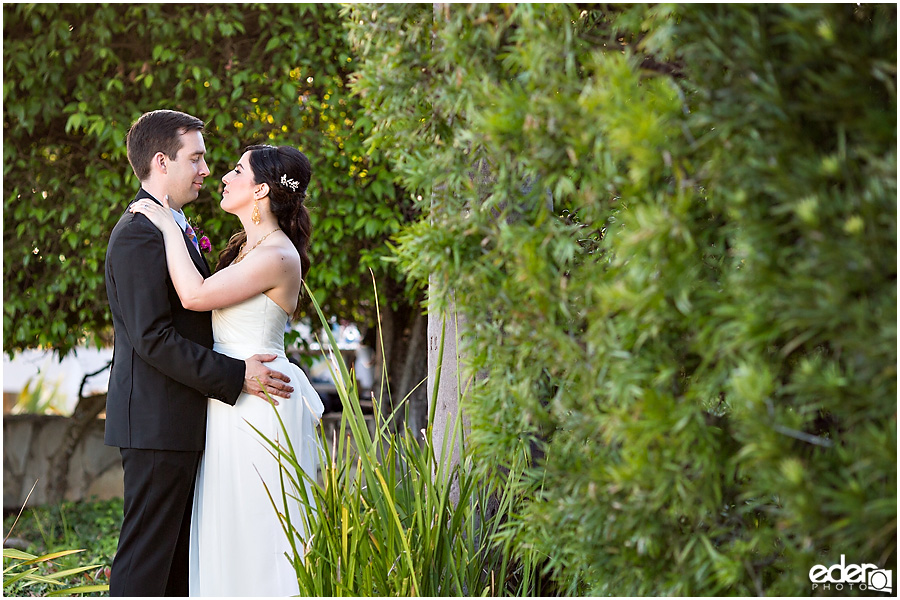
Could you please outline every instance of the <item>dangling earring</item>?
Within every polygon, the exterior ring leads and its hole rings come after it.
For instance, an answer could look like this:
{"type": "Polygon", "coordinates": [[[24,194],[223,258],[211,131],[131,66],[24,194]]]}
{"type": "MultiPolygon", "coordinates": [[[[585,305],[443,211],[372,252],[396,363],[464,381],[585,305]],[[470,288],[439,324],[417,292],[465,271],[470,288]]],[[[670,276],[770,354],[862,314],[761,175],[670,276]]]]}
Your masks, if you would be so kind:
{"type": "Polygon", "coordinates": [[[258,200],[256,200],[254,204],[254,208],[251,215],[251,219],[254,224],[259,225],[261,222],[261,218],[258,206],[258,200]]]}

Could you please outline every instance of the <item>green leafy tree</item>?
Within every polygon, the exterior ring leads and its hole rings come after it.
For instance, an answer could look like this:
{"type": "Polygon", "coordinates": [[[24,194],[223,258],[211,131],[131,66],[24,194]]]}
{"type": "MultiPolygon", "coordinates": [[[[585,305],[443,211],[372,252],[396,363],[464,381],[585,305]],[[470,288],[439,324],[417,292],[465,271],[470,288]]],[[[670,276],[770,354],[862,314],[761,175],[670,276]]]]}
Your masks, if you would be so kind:
{"type": "Polygon", "coordinates": [[[489,472],[531,455],[531,475],[519,481],[526,503],[508,538],[543,553],[561,592],[624,595],[807,595],[810,567],[846,560],[896,570],[896,7],[887,5],[637,5],[622,8],[502,5],[354,5],[349,11],[350,38],[361,58],[354,84],[373,123],[370,144],[388,158],[427,217],[397,236],[397,252],[407,273],[425,284],[438,309],[453,299],[468,324],[462,339],[469,377],[479,374],[465,402],[479,466],[489,472]]]}
{"type": "MultiPolygon", "coordinates": [[[[63,353],[84,340],[107,336],[110,324],[102,279],[107,235],[138,187],[125,155],[125,135],[131,123],[144,111],[168,107],[197,115],[206,121],[211,177],[190,215],[213,241],[213,258],[240,224],[218,208],[222,176],[250,143],[294,144],[309,155],[315,168],[310,203],[314,230],[308,281],[328,313],[369,326],[374,323],[370,269],[374,270],[385,306],[402,320],[415,316],[416,294],[407,289],[386,257],[385,240],[417,213],[410,199],[398,192],[378,153],[368,152],[361,144],[372,124],[358,117],[358,103],[346,86],[355,61],[347,45],[337,7],[324,5],[209,7],[162,5],[18,5],[4,6],[4,269],[7,274],[4,299],[4,345],[8,351],[38,346],[58,349],[63,353]]],[[[405,320],[392,343],[401,345],[405,320]]]]}
{"type": "Polygon", "coordinates": [[[359,103],[346,86],[355,65],[336,5],[131,5],[19,4],[4,6],[3,170],[4,216],[4,348],[9,353],[25,348],[53,348],[64,354],[80,343],[108,344],[112,333],[103,276],[108,235],[139,186],[126,160],[125,136],[133,120],[148,110],[170,107],[204,119],[211,176],[197,201],[188,208],[189,216],[212,241],[211,263],[240,223],[220,209],[221,178],[238,158],[243,147],[254,143],[291,144],[308,154],[314,167],[309,204],[313,224],[312,267],[306,280],[328,314],[359,323],[364,331],[375,324],[371,269],[377,282],[385,326],[385,356],[395,391],[402,396],[425,376],[424,327],[416,328],[420,292],[407,286],[393,263],[384,260],[390,251],[385,241],[418,213],[410,197],[399,192],[380,154],[362,146],[372,123],[359,115],[359,103]]]}

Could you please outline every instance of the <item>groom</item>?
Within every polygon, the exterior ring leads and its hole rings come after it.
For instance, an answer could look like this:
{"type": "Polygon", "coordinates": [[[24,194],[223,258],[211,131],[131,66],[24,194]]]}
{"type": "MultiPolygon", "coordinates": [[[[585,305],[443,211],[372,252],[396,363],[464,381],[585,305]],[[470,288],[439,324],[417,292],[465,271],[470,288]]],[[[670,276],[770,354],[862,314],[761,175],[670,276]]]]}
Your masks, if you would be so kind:
{"type": "MultiPolygon", "coordinates": [[[[106,259],[106,284],[115,333],[115,346],[107,400],[105,444],[120,447],[124,470],[124,520],[110,579],[110,596],[187,596],[189,536],[194,482],[205,441],[207,397],[234,405],[242,391],[265,398],[264,390],[275,396],[290,397],[289,378],[261,364],[273,360],[276,355],[256,355],[243,362],[214,352],[210,313],[184,310],[168,275],[163,236],[144,216],[126,211],[111,233],[106,259]]],[[[185,223],[180,208],[196,199],[204,179],[209,174],[202,135],[203,121],[178,111],[159,110],[144,114],[131,126],[126,138],[128,160],[142,185],[135,198],[160,199],[167,195],[177,221],[185,223]]],[[[211,273],[196,244],[185,234],[185,243],[199,271],[207,278],[211,273]]]]}

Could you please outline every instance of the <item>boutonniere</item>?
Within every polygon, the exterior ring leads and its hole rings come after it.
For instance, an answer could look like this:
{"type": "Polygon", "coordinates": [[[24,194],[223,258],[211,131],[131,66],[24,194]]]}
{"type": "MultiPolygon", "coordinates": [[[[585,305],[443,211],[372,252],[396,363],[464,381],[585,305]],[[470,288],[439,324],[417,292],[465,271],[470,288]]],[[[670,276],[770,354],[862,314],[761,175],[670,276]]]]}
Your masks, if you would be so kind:
{"type": "Polygon", "coordinates": [[[202,229],[196,228],[196,233],[198,237],[198,245],[200,249],[203,253],[209,253],[212,248],[211,243],[209,239],[204,233],[202,229]]]}
{"type": "Polygon", "coordinates": [[[209,239],[201,228],[193,226],[188,220],[185,232],[197,245],[201,252],[205,253],[209,253],[212,248],[211,243],[209,239]]]}

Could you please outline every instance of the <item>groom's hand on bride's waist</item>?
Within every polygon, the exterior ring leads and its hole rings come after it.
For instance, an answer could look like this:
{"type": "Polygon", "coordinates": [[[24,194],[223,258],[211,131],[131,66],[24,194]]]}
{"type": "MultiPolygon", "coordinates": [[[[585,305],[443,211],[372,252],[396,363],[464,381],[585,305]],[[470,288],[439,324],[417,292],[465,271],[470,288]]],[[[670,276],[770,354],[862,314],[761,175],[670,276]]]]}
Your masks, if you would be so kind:
{"type": "Polygon", "coordinates": [[[274,354],[256,354],[245,360],[245,373],[243,391],[249,394],[257,396],[267,401],[271,400],[276,406],[278,403],[275,397],[289,398],[293,388],[286,384],[290,382],[289,377],[264,365],[263,362],[269,362],[278,357],[274,354]]]}

